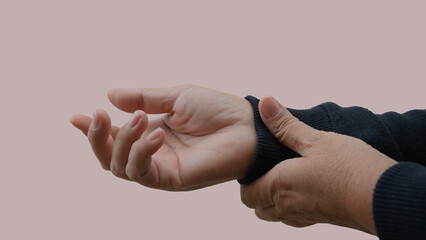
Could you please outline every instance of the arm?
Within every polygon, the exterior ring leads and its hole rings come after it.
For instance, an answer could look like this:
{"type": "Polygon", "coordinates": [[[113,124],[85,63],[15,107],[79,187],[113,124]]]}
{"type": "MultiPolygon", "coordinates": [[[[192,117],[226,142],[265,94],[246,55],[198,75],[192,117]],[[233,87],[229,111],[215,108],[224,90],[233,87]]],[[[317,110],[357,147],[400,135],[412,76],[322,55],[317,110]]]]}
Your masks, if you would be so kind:
{"type": "MultiPolygon", "coordinates": [[[[376,115],[365,109],[357,107],[343,108],[331,103],[325,103],[308,110],[289,110],[302,121],[318,129],[342,133],[360,138],[401,162],[397,164],[379,165],[382,157],[370,150],[368,145],[346,139],[342,136],[331,135],[327,137],[340,139],[334,143],[321,146],[321,142],[312,145],[313,150],[316,146],[320,151],[301,158],[283,161],[258,180],[249,185],[242,185],[242,200],[248,202],[250,207],[257,208],[253,201],[259,204],[266,203],[270,199],[278,200],[276,207],[266,212],[256,208],[256,213],[261,219],[276,220],[282,214],[290,225],[305,226],[319,222],[330,222],[376,234],[383,240],[412,239],[423,239],[426,234],[425,224],[426,208],[426,167],[419,164],[425,164],[426,111],[416,110],[401,114],[391,112],[380,115],[376,115]],[[284,194],[286,191],[275,191],[286,197],[269,197],[275,193],[258,194],[261,191],[270,189],[271,184],[275,186],[271,189],[280,189],[280,184],[286,189],[302,191],[298,194],[284,194]],[[320,205],[325,202],[324,207],[318,209],[325,209],[340,199],[347,199],[325,211],[319,213],[312,210],[306,211],[312,203],[310,199],[317,199],[314,205],[320,205]],[[287,212],[292,196],[298,196],[296,211],[287,212]],[[307,213],[312,213],[317,220],[312,222],[313,216],[293,216],[299,221],[292,221],[292,213],[307,213]],[[335,219],[338,214],[332,212],[336,209],[344,209],[351,214],[335,219]],[[310,164],[302,162],[310,157],[316,158],[310,164]],[[342,189],[337,188],[343,182],[347,182],[342,189]],[[332,184],[321,184],[330,181],[326,178],[333,179],[332,184]],[[327,162],[333,162],[332,167],[327,166],[327,162]],[[259,200],[259,196],[264,196],[265,200],[259,200]],[[309,201],[303,201],[306,194],[309,201]],[[330,197],[324,201],[321,196],[330,197]],[[354,173],[340,175],[348,171],[354,173]],[[325,171],[329,174],[317,174],[325,171]],[[324,194],[331,186],[332,190],[324,194]],[[295,167],[302,164],[304,168],[295,167]],[[347,197],[340,197],[346,193],[347,197]],[[331,217],[326,216],[331,213],[331,217]]],[[[303,137],[302,134],[285,134],[281,128],[291,130],[296,128],[285,126],[288,121],[264,123],[269,126],[269,132],[259,116],[255,117],[256,129],[261,139],[271,136],[281,140],[282,146],[305,142],[291,140],[291,138],[303,137]]],[[[259,147],[267,147],[267,143],[258,142],[256,150],[257,161],[253,163],[262,164],[260,156],[265,156],[259,147]]],[[[259,115],[257,99],[248,97],[256,111],[259,115]]],[[[290,154],[294,154],[289,148],[285,148],[290,154]]],[[[292,148],[296,150],[297,144],[292,148]]]]}
{"type": "Polygon", "coordinates": [[[373,210],[374,221],[378,237],[383,240],[392,240],[407,239],[416,240],[425,239],[426,233],[425,222],[426,224],[426,167],[413,162],[402,162],[391,167],[382,174],[375,187],[373,198],[373,210]]]}
{"type": "Polygon", "coordinates": [[[279,104],[278,111],[272,111],[274,101],[270,98],[264,98],[259,107],[262,114],[262,119],[270,132],[284,145],[298,153],[300,157],[289,159],[278,164],[264,175],[249,185],[241,185],[241,199],[249,208],[254,208],[257,216],[262,219],[270,221],[281,221],[286,224],[299,227],[307,226],[317,223],[329,223],[353,228],[377,235],[384,240],[411,239],[415,240],[425,239],[426,233],[424,226],[426,222],[426,168],[418,163],[408,162],[398,163],[370,146],[363,141],[344,135],[330,132],[318,131],[301,122],[279,104]]]}
{"type": "Polygon", "coordinates": [[[303,227],[318,223],[328,223],[358,229],[372,234],[376,234],[372,211],[372,203],[374,188],[382,173],[397,163],[359,139],[344,135],[331,132],[320,131],[308,126],[296,118],[278,103],[276,108],[272,106],[277,102],[272,98],[264,98],[260,104],[260,109],[263,121],[275,138],[290,149],[298,153],[300,157],[293,158],[279,163],[264,175],[249,185],[241,185],[241,199],[249,208],[254,208],[257,216],[262,219],[270,221],[280,221],[290,226],[303,227]]]}
{"type": "MultiPolygon", "coordinates": [[[[365,108],[357,107],[343,108],[333,103],[328,102],[317,106],[307,110],[302,110],[288,109],[291,114],[306,124],[318,130],[333,132],[355,137],[362,140],[389,157],[399,162],[404,161],[417,162],[421,164],[426,164],[426,130],[426,110],[415,110],[402,114],[391,112],[380,115],[375,114],[365,108]]],[[[251,104],[253,108],[255,125],[258,138],[254,157],[245,177],[238,181],[244,185],[253,181],[264,174],[277,164],[286,159],[297,157],[300,155],[279,143],[267,129],[260,116],[258,108],[259,99],[248,95],[246,98],[251,104]]]]}

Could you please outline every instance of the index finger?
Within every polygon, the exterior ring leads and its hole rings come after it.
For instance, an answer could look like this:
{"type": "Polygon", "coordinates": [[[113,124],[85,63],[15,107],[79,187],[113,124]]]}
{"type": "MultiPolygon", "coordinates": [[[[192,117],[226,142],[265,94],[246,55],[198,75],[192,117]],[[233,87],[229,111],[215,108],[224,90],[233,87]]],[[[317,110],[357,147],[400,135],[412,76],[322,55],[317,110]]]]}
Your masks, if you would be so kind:
{"type": "Polygon", "coordinates": [[[253,208],[253,209],[270,207],[275,205],[273,200],[275,184],[276,179],[279,173],[276,168],[272,168],[271,170],[261,177],[255,181],[250,184],[246,185],[241,185],[240,188],[241,201],[249,208],[253,208]]]}
{"type": "Polygon", "coordinates": [[[174,105],[175,101],[180,94],[181,88],[177,87],[170,88],[148,88],[126,89],[119,88],[113,89],[108,90],[108,97],[111,103],[118,108],[123,111],[132,113],[138,110],[142,110],[147,113],[150,114],[167,113],[171,111],[174,105]]]}
{"type": "MultiPolygon", "coordinates": [[[[72,125],[83,132],[83,134],[87,136],[88,134],[89,127],[92,121],[91,117],[85,115],[79,114],[75,114],[70,117],[70,121],[72,125]]],[[[110,134],[114,140],[120,128],[116,126],[111,126],[110,134]]]]}
{"type": "Polygon", "coordinates": [[[246,185],[241,185],[241,200],[247,207],[257,209],[262,209],[274,206],[278,203],[275,201],[284,201],[289,192],[290,192],[298,185],[300,180],[298,177],[304,172],[303,157],[299,157],[285,160],[273,167],[269,172],[250,184],[246,185]]]}

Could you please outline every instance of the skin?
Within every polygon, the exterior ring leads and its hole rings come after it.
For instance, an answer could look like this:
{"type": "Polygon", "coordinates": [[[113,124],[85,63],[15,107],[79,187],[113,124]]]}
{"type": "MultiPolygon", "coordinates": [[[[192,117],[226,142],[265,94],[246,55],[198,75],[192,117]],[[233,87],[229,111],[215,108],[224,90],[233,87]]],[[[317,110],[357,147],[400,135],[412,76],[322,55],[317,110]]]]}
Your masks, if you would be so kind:
{"type": "Polygon", "coordinates": [[[252,106],[245,99],[232,95],[190,85],[185,85],[169,88],[113,89],[108,92],[108,97],[112,104],[122,111],[134,113],[134,117],[122,127],[111,126],[111,119],[103,109],[96,110],[92,118],[79,114],[71,116],[70,122],[87,136],[94,153],[105,170],[109,170],[117,177],[137,182],[147,187],[175,191],[192,190],[231,180],[242,178],[245,174],[253,157],[257,138],[254,126],[252,106]],[[148,121],[147,114],[162,114],[148,121]]]}
{"type": "Polygon", "coordinates": [[[279,141],[303,157],[286,160],[277,165],[266,174],[251,184],[241,186],[241,201],[250,208],[255,209],[255,214],[261,219],[269,221],[280,221],[285,224],[297,227],[303,227],[318,223],[329,223],[353,228],[372,234],[376,234],[372,212],[372,200],[375,185],[382,173],[396,162],[359,139],[330,132],[318,131],[301,122],[293,116],[280,104],[273,97],[266,97],[260,102],[259,109],[262,119],[269,130],[279,141]]]}
{"type": "MultiPolygon", "coordinates": [[[[111,126],[111,119],[103,109],[96,110],[92,118],[79,114],[71,116],[70,122],[87,136],[93,151],[104,169],[109,170],[117,177],[136,182],[148,187],[174,191],[183,191],[196,189],[244,177],[253,157],[257,138],[254,126],[252,106],[245,100],[236,96],[190,85],[184,85],[170,88],[144,89],[113,89],[108,92],[108,97],[112,104],[123,111],[133,113],[133,117],[122,127],[111,126]],[[162,114],[148,120],[147,114],[162,114]]],[[[303,227],[318,223],[329,223],[358,229],[372,234],[376,234],[372,213],[372,198],[375,185],[382,173],[396,162],[360,140],[352,137],[316,130],[304,124],[290,114],[284,107],[271,97],[267,97],[260,102],[259,107],[262,119],[269,130],[279,141],[303,157],[283,161],[250,185],[241,185],[241,198],[244,204],[253,209],[259,218],[269,221],[280,221],[290,226],[303,227]]]]}

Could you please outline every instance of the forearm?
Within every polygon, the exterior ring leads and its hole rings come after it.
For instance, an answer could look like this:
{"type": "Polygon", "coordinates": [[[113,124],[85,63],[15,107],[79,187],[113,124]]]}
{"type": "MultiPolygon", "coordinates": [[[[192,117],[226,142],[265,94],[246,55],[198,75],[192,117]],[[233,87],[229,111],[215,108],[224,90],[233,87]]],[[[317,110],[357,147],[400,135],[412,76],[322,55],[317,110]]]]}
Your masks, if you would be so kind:
{"type": "MultiPolygon", "coordinates": [[[[304,183],[309,190],[304,192],[318,196],[309,199],[316,199],[315,205],[324,205],[323,209],[313,216],[321,219],[313,222],[327,222],[357,229],[377,235],[382,239],[423,239],[426,234],[424,227],[426,223],[426,167],[412,162],[425,163],[426,111],[416,110],[404,114],[388,113],[381,115],[374,114],[368,110],[360,107],[343,108],[333,103],[325,103],[308,110],[288,110],[298,119],[314,128],[339,134],[319,132],[322,137],[313,134],[312,130],[301,130],[304,124],[294,127],[295,122],[281,116],[272,118],[268,116],[265,100],[261,103],[262,119],[258,112],[258,99],[248,96],[254,110],[256,128],[258,140],[253,161],[245,178],[239,179],[240,183],[249,183],[273,167],[270,172],[252,184],[242,186],[242,189],[251,188],[264,184],[269,187],[271,179],[277,179],[279,185],[285,183],[286,189],[303,189],[304,183]],[[301,156],[288,149],[284,145],[298,149],[301,156]],[[309,151],[303,148],[316,148],[317,152],[309,151]],[[278,165],[282,160],[298,157],[278,165]],[[313,136],[320,141],[305,139],[313,136]],[[286,132],[296,130],[292,136],[286,132]],[[268,124],[268,129],[261,120],[268,124]],[[291,188],[292,183],[298,187],[291,188]],[[339,141],[331,141],[334,137],[339,141]],[[277,178],[277,170],[281,173],[277,178]],[[295,167],[298,163],[302,168],[295,167]],[[311,157],[311,161],[305,161],[311,157]],[[301,136],[305,133],[305,138],[301,136]]],[[[266,203],[256,208],[261,219],[274,220],[277,214],[269,214],[263,210],[265,206],[271,206],[270,199],[283,199],[274,203],[277,211],[287,218],[292,214],[283,210],[294,208],[288,200],[293,194],[281,194],[283,191],[276,191],[279,195],[266,198],[266,203]]],[[[257,189],[252,198],[256,199],[261,198],[257,189]]],[[[305,224],[312,224],[312,216],[307,218],[305,224]]],[[[304,199],[298,198],[297,204],[304,199]]]]}
{"type": "Polygon", "coordinates": [[[378,235],[381,240],[394,240],[405,239],[416,240],[425,239],[426,233],[426,201],[426,167],[416,163],[404,162],[395,165],[387,170],[380,178],[374,190],[373,205],[373,212],[375,225],[378,235]]]}
{"type": "MultiPolygon", "coordinates": [[[[412,111],[405,114],[389,113],[381,115],[377,115],[366,109],[358,107],[343,108],[333,103],[324,103],[307,110],[302,110],[288,109],[293,115],[303,122],[312,127],[319,130],[334,132],[358,138],[362,140],[389,157],[397,161],[412,161],[422,163],[426,158],[426,114],[426,110],[422,110],[412,111]]],[[[258,138],[254,157],[245,177],[239,180],[240,183],[247,184],[253,181],[268,171],[277,164],[283,160],[297,157],[299,155],[292,151],[275,140],[271,133],[270,134],[262,121],[257,106],[259,101],[256,97],[249,96],[245,98],[251,103],[254,113],[255,125],[258,138]]]]}
{"type": "Polygon", "coordinates": [[[377,115],[378,119],[385,125],[397,146],[402,156],[402,161],[415,162],[426,166],[426,110],[413,110],[402,114],[391,112],[385,113],[381,115],[377,115]]]}

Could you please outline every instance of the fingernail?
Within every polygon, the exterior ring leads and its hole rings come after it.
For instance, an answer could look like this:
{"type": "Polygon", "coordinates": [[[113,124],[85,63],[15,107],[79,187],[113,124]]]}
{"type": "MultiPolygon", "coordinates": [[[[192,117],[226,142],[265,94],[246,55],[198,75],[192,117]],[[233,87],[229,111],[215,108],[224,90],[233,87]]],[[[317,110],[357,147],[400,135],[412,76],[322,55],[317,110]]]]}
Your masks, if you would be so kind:
{"type": "Polygon", "coordinates": [[[147,136],[146,139],[150,141],[154,141],[160,137],[161,136],[161,132],[162,132],[161,128],[158,128],[156,129],[147,136]]]}
{"type": "Polygon", "coordinates": [[[263,103],[262,110],[263,116],[267,118],[268,119],[270,119],[278,115],[282,109],[281,109],[280,105],[275,98],[271,98],[273,99],[269,100],[269,103],[263,103]]]}
{"type": "Polygon", "coordinates": [[[127,127],[130,128],[134,128],[137,124],[140,118],[140,116],[139,112],[134,112],[134,113],[131,118],[127,124],[127,127]]]}
{"type": "Polygon", "coordinates": [[[93,113],[91,127],[93,130],[97,130],[99,128],[100,122],[99,117],[96,111],[93,113]]]}

